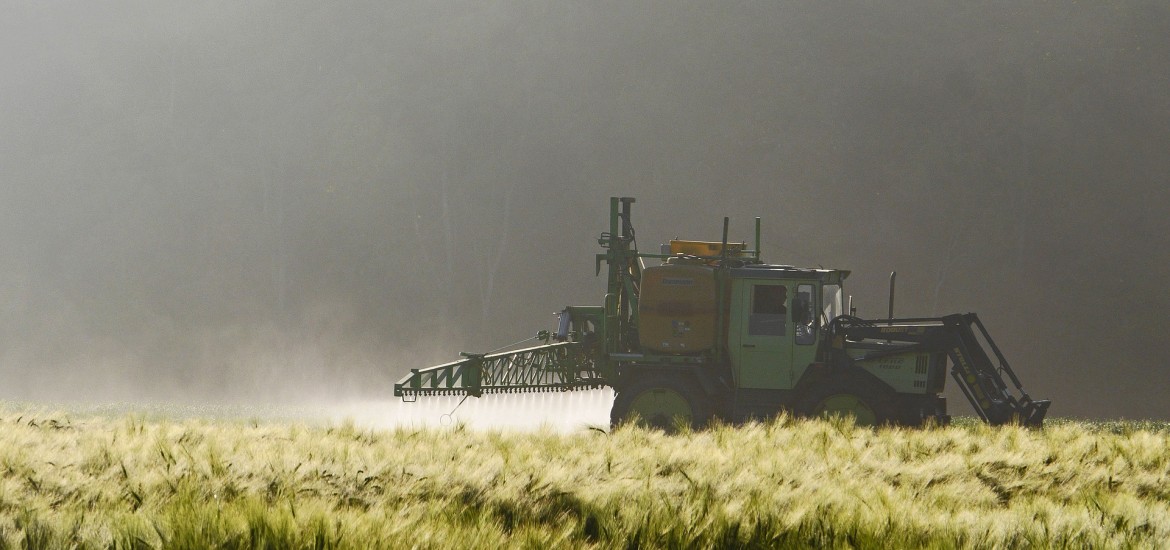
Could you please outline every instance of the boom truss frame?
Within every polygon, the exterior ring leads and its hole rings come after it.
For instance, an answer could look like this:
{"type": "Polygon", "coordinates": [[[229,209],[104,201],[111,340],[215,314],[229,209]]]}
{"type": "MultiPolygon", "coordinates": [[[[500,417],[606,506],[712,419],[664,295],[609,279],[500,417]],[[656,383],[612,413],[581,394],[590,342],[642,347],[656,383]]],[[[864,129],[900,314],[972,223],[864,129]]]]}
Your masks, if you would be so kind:
{"type": "Polygon", "coordinates": [[[520,393],[596,389],[607,385],[592,357],[580,342],[560,342],[518,350],[484,355],[464,353],[461,360],[424,369],[414,369],[394,386],[394,395],[408,400],[418,396],[464,395],[479,396],[485,393],[520,393]]]}

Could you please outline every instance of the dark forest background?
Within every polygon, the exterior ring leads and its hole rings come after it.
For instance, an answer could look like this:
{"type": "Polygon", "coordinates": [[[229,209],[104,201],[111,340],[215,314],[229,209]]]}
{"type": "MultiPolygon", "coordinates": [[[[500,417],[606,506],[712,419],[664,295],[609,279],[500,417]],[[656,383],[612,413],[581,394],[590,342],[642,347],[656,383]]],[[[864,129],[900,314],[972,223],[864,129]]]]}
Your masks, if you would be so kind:
{"type": "MultiPolygon", "coordinates": [[[[644,249],[674,237],[718,240],[723,216],[732,217],[732,239],[751,240],[752,217],[763,216],[765,258],[775,262],[852,269],[847,288],[863,316],[885,316],[888,272],[898,271],[898,314],[915,316],[978,311],[1034,396],[1053,398],[1053,416],[1169,418],[1167,347],[1170,267],[1170,9],[1165,2],[1134,0],[1104,3],[798,2],[350,2],[54,2],[8,6],[0,27],[0,397],[24,400],[150,400],[291,403],[348,396],[386,396],[405,369],[449,361],[458,351],[488,350],[554,326],[553,312],[568,304],[599,304],[606,283],[592,272],[610,195],[636,196],[635,221],[644,249]]],[[[960,397],[952,396],[956,413],[968,412],[960,397]]]]}

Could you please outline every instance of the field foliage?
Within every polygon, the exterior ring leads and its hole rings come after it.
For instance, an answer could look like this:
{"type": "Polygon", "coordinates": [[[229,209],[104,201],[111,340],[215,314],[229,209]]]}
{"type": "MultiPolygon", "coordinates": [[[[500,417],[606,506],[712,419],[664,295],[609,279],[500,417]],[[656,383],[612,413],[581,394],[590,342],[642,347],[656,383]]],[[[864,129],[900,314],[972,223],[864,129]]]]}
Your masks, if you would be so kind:
{"type": "Polygon", "coordinates": [[[1044,431],[987,427],[969,420],[944,429],[856,429],[849,420],[799,421],[783,417],[768,422],[670,435],[633,427],[564,434],[549,432],[480,432],[462,429],[370,431],[349,424],[321,426],[291,421],[201,420],[53,413],[0,408],[0,547],[167,548],[570,547],[1085,547],[1157,546],[1170,539],[1170,429],[1158,423],[1052,421],[1044,431]]]}

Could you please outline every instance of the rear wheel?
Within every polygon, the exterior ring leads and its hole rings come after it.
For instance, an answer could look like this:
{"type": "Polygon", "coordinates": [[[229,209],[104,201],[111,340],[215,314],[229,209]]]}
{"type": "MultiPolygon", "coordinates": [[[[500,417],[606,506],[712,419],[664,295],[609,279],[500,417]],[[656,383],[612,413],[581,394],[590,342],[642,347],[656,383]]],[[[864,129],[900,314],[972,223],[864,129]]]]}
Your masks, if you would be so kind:
{"type": "Polygon", "coordinates": [[[889,391],[858,379],[831,380],[817,388],[813,388],[798,408],[799,413],[812,417],[853,416],[857,426],[876,426],[889,423],[894,420],[893,394],[889,391]]]}
{"type": "Polygon", "coordinates": [[[636,381],[628,387],[618,390],[611,413],[611,424],[615,425],[635,419],[643,425],[672,432],[679,424],[693,427],[701,427],[709,422],[713,414],[713,408],[709,397],[692,381],[688,379],[653,377],[636,381]]]}

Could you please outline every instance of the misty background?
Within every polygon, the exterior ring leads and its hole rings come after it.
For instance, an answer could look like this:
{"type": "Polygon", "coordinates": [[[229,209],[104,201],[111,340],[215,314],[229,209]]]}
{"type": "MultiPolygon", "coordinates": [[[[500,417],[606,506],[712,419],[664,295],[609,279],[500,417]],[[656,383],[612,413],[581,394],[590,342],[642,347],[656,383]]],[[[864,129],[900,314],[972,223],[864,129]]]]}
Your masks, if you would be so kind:
{"type": "MultiPolygon", "coordinates": [[[[845,287],[863,317],[885,316],[889,272],[898,271],[897,312],[902,317],[977,311],[1035,398],[1053,398],[1052,416],[1169,418],[1167,346],[1170,268],[1170,6],[1157,0],[1099,3],[590,2],[291,2],[4,2],[0,32],[0,398],[20,400],[141,400],[290,403],[350,397],[386,397],[407,369],[450,361],[461,351],[487,351],[551,327],[564,304],[600,304],[606,280],[593,274],[598,233],[607,230],[608,196],[635,196],[634,221],[642,248],[651,250],[672,237],[719,240],[723,215],[731,217],[732,240],[752,240],[752,217],[761,216],[766,261],[854,270],[845,287]]],[[[954,393],[952,413],[972,414],[966,402],[954,393]]]]}

